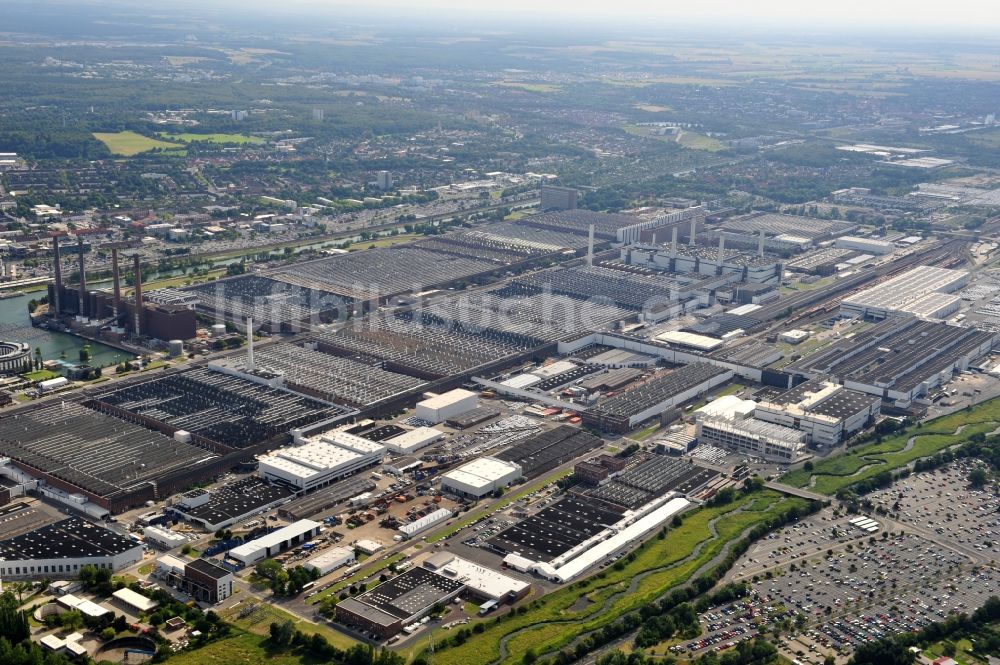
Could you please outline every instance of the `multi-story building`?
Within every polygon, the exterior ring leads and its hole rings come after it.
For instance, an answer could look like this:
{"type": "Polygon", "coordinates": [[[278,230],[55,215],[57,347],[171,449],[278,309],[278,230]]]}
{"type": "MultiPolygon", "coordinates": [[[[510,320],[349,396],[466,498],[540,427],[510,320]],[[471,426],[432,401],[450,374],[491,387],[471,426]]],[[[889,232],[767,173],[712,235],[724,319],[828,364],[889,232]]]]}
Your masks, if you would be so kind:
{"type": "Polygon", "coordinates": [[[827,447],[836,445],[854,433],[873,423],[880,411],[881,400],[876,396],[848,389],[832,382],[820,379],[812,379],[770,400],[758,402],[754,411],[754,417],[763,421],[796,429],[806,433],[808,443],[816,447],[827,447]]]}

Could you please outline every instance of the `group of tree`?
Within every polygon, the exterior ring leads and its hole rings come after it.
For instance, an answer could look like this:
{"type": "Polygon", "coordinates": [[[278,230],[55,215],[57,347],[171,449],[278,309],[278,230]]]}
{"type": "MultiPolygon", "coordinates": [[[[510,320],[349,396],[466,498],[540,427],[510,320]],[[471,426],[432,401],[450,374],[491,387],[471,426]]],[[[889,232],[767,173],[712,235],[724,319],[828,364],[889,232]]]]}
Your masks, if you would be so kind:
{"type": "Polygon", "coordinates": [[[340,649],[330,644],[324,636],[318,633],[310,635],[297,629],[293,621],[287,620],[282,622],[272,622],[269,626],[268,644],[273,650],[284,651],[292,651],[330,665],[404,665],[406,661],[400,654],[385,649],[377,650],[366,644],[357,644],[345,650],[340,649]]]}
{"type": "Polygon", "coordinates": [[[280,596],[292,596],[301,592],[305,585],[318,579],[320,575],[317,569],[300,566],[287,570],[273,559],[266,559],[257,565],[255,569],[256,574],[269,581],[269,585],[273,593],[280,596]]]}
{"type": "Polygon", "coordinates": [[[18,601],[12,592],[4,592],[0,597],[0,662],[4,665],[71,665],[72,661],[64,655],[44,651],[30,639],[30,628],[26,612],[18,609],[18,601]]]}

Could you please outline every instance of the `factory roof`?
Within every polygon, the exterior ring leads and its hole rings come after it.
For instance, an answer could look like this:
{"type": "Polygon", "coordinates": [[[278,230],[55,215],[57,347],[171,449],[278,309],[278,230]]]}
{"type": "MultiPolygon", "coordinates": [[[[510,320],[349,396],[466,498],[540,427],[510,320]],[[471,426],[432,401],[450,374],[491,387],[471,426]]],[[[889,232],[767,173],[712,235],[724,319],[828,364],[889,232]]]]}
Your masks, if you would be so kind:
{"type": "Polygon", "coordinates": [[[445,408],[470,397],[475,397],[476,393],[463,389],[455,389],[450,391],[427,398],[418,403],[418,405],[429,409],[436,409],[445,408]]]}
{"type": "Polygon", "coordinates": [[[142,546],[135,541],[77,517],[72,517],[34,530],[4,541],[0,541],[0,557],[9,560],[30,560],[84,558],[114,556],[142,546]]]}
{"type": "Polygon", "coordinates": [[[676,345],[689,347],[704,351],[709,351],[717,348],[723,345],[723,341],[715,338],[688,332],[678,331],[670,331],[656,336],[655,340],[676,345]]]}
{"type": "MultiPolygon", "coordinates": [[[[440,601],[456,593],[464,586],[462,582],[445,577],[421,567],[409,570],[379,585],[354,599],[362,604],[386,614],[405,620],[420,613],[440,601]]],[[[356,612],[353,603],[349,609],[356,612]]]]}
{"type": "Polygon", "coordinates": [[[345,558],[354,559],[354,552],[353,548],[347,547],[334,547],[328,549],[317,555],[309,559],[306,563],[318,568],[322,568],[333,563],[338,563],[345,558]]]}
{"type": "Polygon", "coordinates": [[[711,416],[721,416],[732,417],[737,415],[741,417],[751,414],[756,406],[756,402],[752,400],[743,399],[735,395],[725,395],[714,400],[697,409],[694,413],[698,416],[706,417],[711,416]]]}
{"type": "Polygon", "coordinates": [[[880,284],[845,297],[843,303],[850,306],[867,308],[905,311],[907,307],[914,306],[918,308],[927,307],[930,303],[920,300],[930,293],[952,291],[960,286],[968,277],[968,272],[929,266],[918,266],[880,284]]]}
{"type": "Polygon", "coordinates": [[[112,595],[114,598],[123,602],[131,607],[143,612],[151,610],[157,606],[157,602],[126,587],[116,590],[112,595]]]}
{"type": "Polygon", "coordinates": [[[312,531],[321,527],[320,523],[309,520],[300,520],[292,524],[250,541],[233,549],[230,553],[235,556],[249,557],[259,550],[279,545],[283,542],[312,531]]]}
{"type": "Polygon", "coordinates": [[[769,403],[781,406],[786,411],[796,411],[830,417],[839,421],[854,415],[860,411],[869,408],[876,397],[856,391],[846,389],[836,384],[820,379],[815,379],[805,382],[771,399],[769,403]]]}
{"type": "Polygon", "coordinates": [[[441,575],[463,583],[472,590],[491,598],[500,598],[509,593],[518,594],[531,584],[493,569],[485,567],[447,552],[439,552],[425,561],[424,566],[432,568],[441,575]]]}
{"type": "Polygon", "coordinates": [[[324,441],[313,440],[304,444],[290,448],[281,449],[272,453],[258,458],[261,463],[280,470],[303,480],[311,478],[363,458],[361,454],[324,441]]]}
{"type": "Polygon", "coordinates": [[[520,467],[515,463],[491,457],[483,457],[471,461],[447,473],[442,476],[475,487],[483,487],[503,478],[514,472],[520,473],[520,467]]]}
{"type": "Polygon", "coordinates": [[[186,568],[193,570],[217,580],[226,578],[232,574],[230,571],[207,560],[199,558],[186,563],[186,568]]]}
{"type": "Polygon", "coordinates": [[[385,440],[387,444],[404,452],[416,449],[429,444],[439,439],[445,435],[442,432],[431,427],[419,427],[385,440]]]}

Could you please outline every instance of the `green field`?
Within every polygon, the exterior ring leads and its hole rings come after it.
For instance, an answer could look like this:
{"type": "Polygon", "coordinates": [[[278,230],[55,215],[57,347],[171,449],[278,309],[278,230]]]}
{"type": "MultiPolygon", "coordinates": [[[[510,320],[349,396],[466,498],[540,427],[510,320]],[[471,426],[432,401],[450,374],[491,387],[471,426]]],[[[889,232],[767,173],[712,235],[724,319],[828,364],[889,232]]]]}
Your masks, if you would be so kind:
{"type": "Polygon", "coordinates": [[[160,136],[167,140],[185,143],[196,142],[206,142],[218,144],[239,145],[249,144],[258,145],[266,142],[263,138],[241,134],[213,133],[209,134],[183,133],[178,134],[161,132],[160,136]]]}
{"type": "Polygon", "coordinates": [[[159,140],[130,131],[123,131],[115,133],[93,133],[95,138],[105,144],[111,153],[121,156],[132,156],[155,149],[169,150],[172,154],[174,149],[183,149],[183,145],[159,140]]]}
{"type": "Polygon", "coordinates": [[[911,428],[908,432],[887,437],[880,443],[874,442],[853,448],[845,454],[816,462],[811,472],[799,468],[788,473],[780,479],[788,485],[804,487],[810,484],[811,475],[816,477],[812,488],[823,494],[835,494],[839,489],[874,476],[883,471],[898,469],[917,459],[933,455],[940,451],[964,441],[974,434],[991,432],[1000,426],[1000,397],[977,405],[969,410],[964,410],[923,423],[919,428],[911,428]],[[907,450],[907,441],[914,437],[913,445],[907,450]]]}
{"type": "Polygon", "coordinates": [[[696,571],[716,556],[748,527],[767,519],[790,507],[805,502],[766,491],[740,497],[728,506],[700,508],[688,514],[680,526],[670,530],[665,539],[652,538],[637,550],[635,559],[618,569],[611,567],[532,602],[527,613],[508,618],[484,620],[486,630],[460,646],[434,651],[434,665],[486,665],[501,658],[500,642],[506,639],[507,654],[502,663],[519,664],[530,647],[539,655],[560,649],[569,644],[579,635],[601,628],[622,616],[652,602],[673,588],[690,580],[696,571]],[[580,608],[580,598],[590,602],[580,608]]]}
{"type": "Polygon", "coordinates": [[[725,146],[722,142],[715,138],[692,132],[686,131],[681,131],[677,137],[677,143],[686,148],[714,152],[724,150],[725,146]]]}

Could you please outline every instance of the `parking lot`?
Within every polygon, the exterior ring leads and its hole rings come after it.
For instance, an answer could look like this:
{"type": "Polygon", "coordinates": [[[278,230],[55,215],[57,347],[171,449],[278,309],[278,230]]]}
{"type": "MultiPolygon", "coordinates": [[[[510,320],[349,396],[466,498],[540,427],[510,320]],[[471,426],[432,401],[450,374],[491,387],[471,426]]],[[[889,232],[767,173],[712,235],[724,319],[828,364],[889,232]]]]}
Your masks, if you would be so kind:
{"type": "Polygon", "coordinates": [[[751,590],[747,598],[709,610],[701,617],[702,633],[697,639],[673,645],[671,651],[678,654],[700,654],[712,650],[719,651],[761,634],[776,642],[786,656],[804,663],[822,663],[826,654],[833,654],[839,663],[846,662],[854,647],[863,642],[902,631],[914,630],[930,622],[942,620],[951,612],[969,612],[981,605],[1000,585],[1000,571],[983,565],[994,552],[983,543],[998,531],[998,500],[991,492],[967,490],[968,465],[956,464],[947,470],[916,475],[886,491],[868,496],[890,511],[898,499],[900,521],[872,513],[880,531],[866,532],[849,522],[855,515],[835,515],[832,507],[775,533],[755,544],[735,565],[728,580],[749,582],[751,590]],[[904,520],[913,522],[909,531],[904,520]]]}

